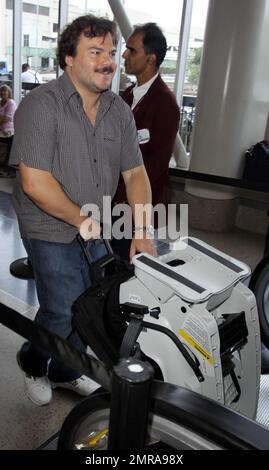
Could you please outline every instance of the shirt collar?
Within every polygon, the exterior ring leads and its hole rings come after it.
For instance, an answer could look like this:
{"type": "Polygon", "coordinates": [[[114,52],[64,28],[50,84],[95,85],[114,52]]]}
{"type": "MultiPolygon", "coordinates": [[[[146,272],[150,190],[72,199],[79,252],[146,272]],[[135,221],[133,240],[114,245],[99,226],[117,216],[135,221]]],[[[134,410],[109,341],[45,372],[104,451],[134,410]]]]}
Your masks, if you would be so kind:
{"type": "Polygon", "coordinates": [[[77,91],[72,82],[68,76],[69,75],[65,72],[60,76],[59,80],[60,86],[62,89],[67,102],[71,97],[72,95],[77,94],[78,94],[77,91]]]}
{"type": "Polygon", "coordinates": [[[157,72],[153,77],[142,85],[139,86],[136,84],[133,89],[133,102],[131,108],[133,109],[144,96],[148,91],[154,81],[155,81],[159,74],[159,72],[157,72]]]}

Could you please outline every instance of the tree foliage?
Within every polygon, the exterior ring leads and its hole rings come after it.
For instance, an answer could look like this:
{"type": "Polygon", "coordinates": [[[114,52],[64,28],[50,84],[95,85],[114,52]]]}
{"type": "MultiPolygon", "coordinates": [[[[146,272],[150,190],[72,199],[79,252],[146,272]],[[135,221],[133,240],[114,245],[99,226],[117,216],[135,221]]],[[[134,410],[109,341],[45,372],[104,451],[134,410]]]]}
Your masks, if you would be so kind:
{"type": "Polygon", "coordinates": [[[194,49],[194,53],[193,56],[190,60],[188,66],[187,77],[188,75],[188,81],[190,84],[198,86],[199,77],[200,73],[200,68],[202,52],[202,47],[194,49]]]}

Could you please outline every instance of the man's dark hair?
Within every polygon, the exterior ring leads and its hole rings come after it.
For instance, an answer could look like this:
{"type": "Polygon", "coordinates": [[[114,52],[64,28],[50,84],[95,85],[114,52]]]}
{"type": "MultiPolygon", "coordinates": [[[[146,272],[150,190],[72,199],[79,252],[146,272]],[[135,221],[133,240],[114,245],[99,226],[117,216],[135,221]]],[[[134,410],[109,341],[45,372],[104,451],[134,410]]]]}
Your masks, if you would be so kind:
{"type": "Polygon", "coordinates": [[[22,63],[22,73],[26,72],[30,67],[28,63],[24,63],[23,65],[22,63]]]}
{"type": "Polygon", "coordinates": [[[142,25],[138,24],[134,26],[134,30],[132,33],[132,35],[136,33],[143,33],[143,41],[144,49],[146,54],[156,54],[156,66],[158,69],[163,61],[166,54],[167,48],[167,44],[165,36],[163,34],[162,30],[158,27],[156,23],[147,23],[142,25]]]}
{"type": "Polygon", "coordinates": [[[87,38],[99,37],[103,37],[110,33],[112,37],[113,43],[116,47],[117,43],[117,29],[115,23],[103,17],[96,17],[92,15],[86,15],[77,18],[70,24],[66,26],[61,34],[58,46],[57,55],[58,63],[63,70],[66,66],[65,59],[67,55],[75,57],[80,36],[83,33],[87,38]]]}

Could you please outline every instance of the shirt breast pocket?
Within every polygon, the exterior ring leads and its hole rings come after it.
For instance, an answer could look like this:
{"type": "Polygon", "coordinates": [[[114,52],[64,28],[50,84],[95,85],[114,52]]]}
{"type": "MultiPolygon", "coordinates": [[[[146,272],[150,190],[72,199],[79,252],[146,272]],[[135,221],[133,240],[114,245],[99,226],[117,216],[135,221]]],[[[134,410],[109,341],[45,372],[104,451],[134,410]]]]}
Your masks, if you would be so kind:
{"type": "Polygon", "coordinates": [[[110,166],[120,166],[121,145],[121,141],[119,136],[110,136],[108,135],[104,137],[104,161],[105,165],[109,167],[110,166]]]}

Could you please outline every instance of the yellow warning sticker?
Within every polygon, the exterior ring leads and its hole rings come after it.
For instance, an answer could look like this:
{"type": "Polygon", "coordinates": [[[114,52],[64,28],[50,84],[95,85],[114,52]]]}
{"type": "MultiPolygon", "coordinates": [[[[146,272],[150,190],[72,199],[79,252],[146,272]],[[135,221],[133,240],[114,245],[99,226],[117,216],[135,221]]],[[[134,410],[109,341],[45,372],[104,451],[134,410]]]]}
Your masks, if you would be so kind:
{"type": "Polygon", "coordinates": [[[180,335],[194,348],[211,364],[213,364],[213,359],[212,355],[211,355],[190,336],[185,330],[181,329],[179,331],[179,335],[180,335]]]}

